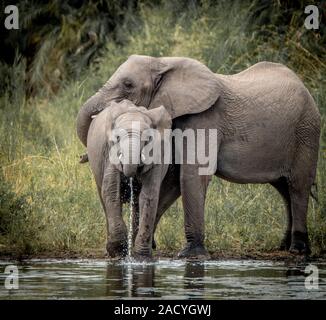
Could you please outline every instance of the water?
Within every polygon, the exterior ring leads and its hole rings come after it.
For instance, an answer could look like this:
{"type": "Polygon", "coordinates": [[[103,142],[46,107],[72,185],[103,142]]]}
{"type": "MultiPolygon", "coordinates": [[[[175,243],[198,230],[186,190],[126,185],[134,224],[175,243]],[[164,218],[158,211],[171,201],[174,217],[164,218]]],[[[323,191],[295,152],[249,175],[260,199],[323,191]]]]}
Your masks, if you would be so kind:
{"type": "Polygon", "coordinates": [[[128,242],[128,259],[129,261],[132,259],[132,255],[133,237],[133,221],[134,211],[133,213],[134,207],[134,203],[133,184],[133,178],[130,178],[130,183],[129,181],[130,187],[130,212],[129,223],[128,242]]]}
{"type": "Polygon", "coordinates": [[[305,266],[296,267],[287,265],[283,262],[279,262],[244,260],[231,260],[209,261],[202,263],[193,263],[176,260],[161,260],[152,263],[116,262],[101,260],[27,260],[18,264],[19,272],[19,290],[8,290],[4,288],[5,278],[4,270],[9,261],[0,261],[0,299],[123,299],[127,298],[188,299],[326,299],[326,263],[313,263],[319,268],[319,288],[312,290],[305,289],[305,276],[303,272],[305,266]]]}

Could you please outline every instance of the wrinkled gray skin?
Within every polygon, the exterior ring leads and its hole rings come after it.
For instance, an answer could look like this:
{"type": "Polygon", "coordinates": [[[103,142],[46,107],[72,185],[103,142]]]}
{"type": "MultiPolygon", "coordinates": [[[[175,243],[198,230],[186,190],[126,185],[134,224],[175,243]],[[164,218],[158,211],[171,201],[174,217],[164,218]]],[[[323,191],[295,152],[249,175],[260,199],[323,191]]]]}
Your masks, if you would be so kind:
{"type": "MultiPolygon", "coordinates": [[[[288,221],[284,238],[281,245],[281,249],[290,249],[294,252],[309,252],[306,222],[307,206],[310,189],[315,177],[320,131],[320,114],[311,96],[301,81],[291,70],[280,64],[265,62],[258,63],[238,74],[227,76],[213,73],[198,61],[186,58],[157,58],[133,55],[117,70],[103,87],[82,106],[77,118],[77,132],[81,141],[86,145],[86,138],[92,115],[96,114],[107,106],[107,102],[127,98],[137,105],[142,105],[150,109],[164,105],[173,119],[182,116],[173,123],[179,127],[188,126],[194,128],[217,128],[219,132],[218,165],[216,175],[237,183],[270,183],[278,190],[285,201],[288,221]]],[[[171,165],[162,183],[157,218],[179,197],[182,190],[185,218],[185,230],[187,243],[179,257],[206,256],[204,245],[204,206],[206,190],[209,179],[196,175],[195,165],[183,165],[179,176],[178,167],[171,165]],[[198,192],[198,182],[202,187],[198,192]]]]}
{"type": "MultiPolygon", "coordinates": [[[[170,116],[163,106],[149,111],[143,107],[136,107],[127,99],[119,103],[111,102],[110,107],[100,112],[92,122],[88,133],[87,144],[88,159],[97,185],[100,198],[106,215],[108,236],[107,248],[109,255],[113,257],[122,255],[126,253],[126,226],[122,218],[121,207],[122,192],[126,190],[122,183],[127,183],[120,174],[127,178],[133,177],[141,186],[135,196],[139,202],[135,211],[133,224],[134,228],[134,241],[133,256],[139,260],[143,260],[151,256],[153,233],[161,184],[169,165],[159,164],[144,164],[140,158],[145,141],[140,141],[140,137],[143,131],[150,128],[154,128],[160,131],[171,128],[172,121],[170,116]],[[135,122],[140,124],[139,130],[135,130],[135,122]],[[119,130],[118,135],[114,135],[115,130],[119,130]],[[132,160],[138,162],[133,164],[132,160]]],[[[151,143],[161,144],[161,139],[157,139],[151,143]]]]}
{"type": "MultiPolygon", "coordinates": [[[[310,190],[315,178],[319,146],[320,124],[320,114],[310,94],[296,75],[283,65],[272,63],[259,63],[236,75],[230,76],[217,76],[220,81],[222,94],[213,107],[199,114],[183,116],[175,120],[174,126],[183,130],[190,129],[206,129],[206,133],[211,129],[217,129],[217,143],[218,149],[216,154],[217,164],[215,175],[229,181],[239,183],[269,183],[275,187],[285,201],[287,218],[287,225],[285,234],[281,244],[281,249],[290,251],[294,253],[310,254],[306,220],[310,190]]],[[[194,245],[194,240],[203,243],[204,233],[204,208],[206,192],[211,176],[198,176],[198,165],[182,164],[180,168],[180,182],[182,199],[185,213],[186,231],[189,246],[184,249],[179,256],[197,255],[200,251],[200,245],[194,245]]],[[[208,134],[206,134],[206,148],[208,154],[208,134]]],[[[184,143],[184,154],[187,148],[184,143]]]]}

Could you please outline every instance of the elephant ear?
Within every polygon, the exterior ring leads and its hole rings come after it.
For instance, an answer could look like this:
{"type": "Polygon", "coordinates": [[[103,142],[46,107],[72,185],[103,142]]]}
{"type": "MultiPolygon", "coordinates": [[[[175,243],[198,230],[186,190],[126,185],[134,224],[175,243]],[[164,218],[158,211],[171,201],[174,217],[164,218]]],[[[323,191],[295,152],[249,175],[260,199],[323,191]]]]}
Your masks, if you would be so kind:
{"type": "Polygon", "coordinates": [[[109,138],[109,141],[112,137],[112,131],[114,124],[115,120],[122,114],[128,112],[130,108],[133,104],[127,100],[124,100],[118,103],[113,101],[110,102],[109,111],[107,112],[106,123],[106,131],[109,138]]]}
{"type": "Polygon", "coordinates": [[[160,107],[150,110],[146,110],[146,112],[147,116],[151,119],[153,126],[153,128],[158,130],[159,131],[162,138],[164,137],[164,129],[170,129],[172,125],[172,119],[169,113],[164,106],[160,106],[160,107]]]}
{"type": "Polygon", "coordinates": [[[218,79],[215,74],[204,65],[198,61],[188,58],[154,58],[151,62],[151,70],[154,80],[154,84],[158,87],[149,107],[151,109],[164,105],[173,119],[174,118],[187,114],[199,113],[208,109],[216,102],[220,94],[220,85],[218,79]]]}
{"type": "MultiPolygon", "coordinates": [[[[149,145],[149,150],[154,149],[155,151],[155,147],[162,147],[162,143],[168,142],[171,140],[164,140],[170,137],[170,132],[168,132],[168,136],[165,135],[164,130],[167,129],[171,129],[172,124],[172,120],[171,116],[164,106],[160,106],[151,110],[147,110],[143,113],[149,117],[151,121],[151,126],[153,130],[150,131],[150,135],[154,140],[145,145],[142,151],[142,157],[145,148],[146,150],[149,145]]],[[[148,164],[144,166],[141,172],[143,174],[150,170],[155,162],[156,163],[160,163],[161,160],[165,161],[167,154],[172,155],[168,152],[164,151],[164,157],[161,148],[161,152],[157,153],[153,151],[153,156],[155,157],[154,163],[148,164]]]]}

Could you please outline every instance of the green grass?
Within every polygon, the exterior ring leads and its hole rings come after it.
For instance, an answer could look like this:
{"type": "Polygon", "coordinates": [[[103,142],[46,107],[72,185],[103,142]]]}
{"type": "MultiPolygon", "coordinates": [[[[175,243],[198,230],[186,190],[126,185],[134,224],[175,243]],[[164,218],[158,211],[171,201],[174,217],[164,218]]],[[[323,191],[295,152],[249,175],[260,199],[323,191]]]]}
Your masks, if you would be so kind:
{"type": "MultiPolygon", "coordinates": [[[[172,3],[166,0],[162,5],[151,6],[145,3],[139,5],[139,16],[130,31],[130,26],[121,25],[117,31],[124,40],[122,46],[111,41],[107,43],[104,56],[96,61],[77,81],[71,81],[54,96],[39,95],[33,98],[25,99],[24,81],[26,77],[24,59],[18,60],[9,72],[13,75],[8,81],[8,93],[0,98],[0,253],[18,252],[31,254],[65,252],[85,254],[94,250],[104,252],[106,237],[105,221],[93,178],[88,165],[79,165],[78,156],[85,151],[75,134],[75,117],[82,103],[100,87],[129,55],[134,53],[158,56],[188,56],[202,61],[216,73],[235,73],[259,61],[266,60],[284,63],[297,72],[312,93],[322,113],[322,134],[317,176],[319,203],[310,202],[308,224],[313,253],[318,254],[326,249],[326,148],[326,73],[325,48],[320,44],[326,39],[318,37],[317,32],[304,29],[301,15],[296,10],[290,21],[285,24],[280,19],[283,8],[274,3],[273,12],[263,7],[259,13],[257,0],[250,6],[239,1],[232,5],[226,0],[212,6],[207,0],[191,9],[169,9],[172,3]]],[[[283,201],[273,188],[267,185],[236,185],[214,178],[209,189],[206,206],[206,245],[211,252],[245,253],[270,251],[278,246],[285,224],[283,201]]],[[[178,200],[163,217],[156,234],[159,249],[169,253],[181,249],[184,242],[182,205],[178,200]]],[[[124,213],[127,221],[129,215],[126,207],[124,213]]]]}

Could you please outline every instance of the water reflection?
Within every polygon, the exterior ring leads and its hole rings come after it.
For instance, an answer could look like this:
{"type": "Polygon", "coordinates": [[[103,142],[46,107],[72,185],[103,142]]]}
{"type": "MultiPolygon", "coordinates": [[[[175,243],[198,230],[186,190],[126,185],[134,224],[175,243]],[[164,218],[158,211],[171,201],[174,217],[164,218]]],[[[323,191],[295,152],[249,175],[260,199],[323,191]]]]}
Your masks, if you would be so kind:
{"type": "Polygon", "coordinates": [[[321,290],[309,293],[304,286],[305,274],[304,270],[306,265],[288,266],[275,263],[271,265],[267,262],[249,262],[245,261],[215,262],[202,263],[172,262],[145,264],[107,264],[107,288],[106,295],[112,297],[116,296],[137,298],[144,297],[153,298],[157,297],[197,299],[208,298],[255,298],[276,299],[297,297],[304,298],[323,298],[325,293],[325,268],[322,269],[321,290]]]}
{"type": "Polygon", "coordinates": [[[185,291],[189,294],[191,293],[195,295],[197,292],[202,293],[203,290],[204,292],[205,287],[204,280],[205,272],[205,268],[203,263],[188,263],[185,265],[184,280],[184,287],[185,291]]]}
{"type": "Polygon", "coordinates": [[[6,290],[3,285],[5,278],[4,269],[6,262],[0,262],[0,299],[54,299],[58,298],[89,299],[119,299],[135,298],[144,299],[148,298],[191,299],[287,299],[295,298],[304,299],[325,299],[326,293],[326,264],[318,264],[319,272],[319,290],[306,290],[305,285],[305,265],[297,266],[290,266],[280,263],[265,261],[232,260],[218,261],[210,261],[203,263],[194,263],[178,261],[163,260],[152,263],[143,264],[94,260],[46,260],[31,260],[19,265],[19,290],[13,291],[6,290]]]}
{"type": "Polygon", "coordinates": [[[169,265],[146,264],[124,264],[122,263],[113,265],[109,263],[106,270],[106,282],[107,280],[106,293],[107,296],[116,296],[120,293],[125,293],[125,296],[130,297],[160,297],[162,296],[159,290],[162,277],[166,274],[168,279],[174,279],[176,280],[174,284],[178,286],[178,282],[183,278],[183,285],[179,287],[190,296],[202,295],[205,288],[204,280],[205,272],[205,265],[202,263],[179,263],[181,269],[170,272],[170,270],[166,270],[169,265]],[[182,269],[184,271],[184,275],[178,275],[182,269]],[[157,286],[155,282],[155,276],[158,280],[157,286]]]}
{"type": "Polygon", "coordinates": [[[153,289],[155,286],[154,282],[155,274],[155,266],[152,264],[147,265],[143,264],[139,264],[129,265],[119,264],[113,265],[109,263],[106,269],[106,296],[115,296],[120,293],[124,293],[128,297],[155,297],[155,293],[153,289]]]}

